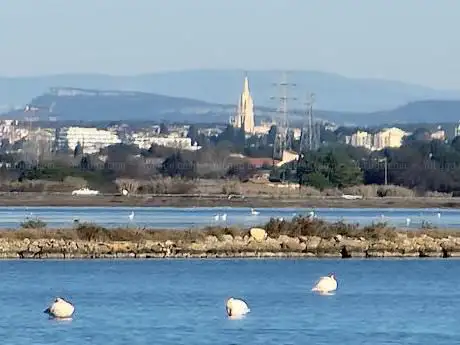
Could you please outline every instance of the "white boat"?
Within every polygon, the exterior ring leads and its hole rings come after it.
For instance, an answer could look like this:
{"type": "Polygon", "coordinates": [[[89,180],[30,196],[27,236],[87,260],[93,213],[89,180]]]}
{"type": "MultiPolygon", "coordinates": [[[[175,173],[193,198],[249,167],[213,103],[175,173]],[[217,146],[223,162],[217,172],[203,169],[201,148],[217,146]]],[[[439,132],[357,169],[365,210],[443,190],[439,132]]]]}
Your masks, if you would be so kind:
{"type": "Polygon", "coordinates": [[[88,188],[83,188],[76,190],[72,191],[72,195],[98,195],[99,193],[100,192],[96,190],[92,190],[88,188]]]}
{"type": "Polygon", "coordinates": [[[342,197],[343,198],[347,200],[354,200],[363,199],[363,196],[361,195],[351,195],[343,194],[342,197]]]}

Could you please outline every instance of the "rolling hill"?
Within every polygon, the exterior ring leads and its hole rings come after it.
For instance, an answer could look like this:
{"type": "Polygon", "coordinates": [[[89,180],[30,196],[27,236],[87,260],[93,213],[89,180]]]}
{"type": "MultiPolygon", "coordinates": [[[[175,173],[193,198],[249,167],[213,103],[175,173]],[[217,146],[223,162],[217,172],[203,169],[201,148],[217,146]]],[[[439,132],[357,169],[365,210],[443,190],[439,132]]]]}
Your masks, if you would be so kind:
{"type": "MultiPolygon", "coordinates": [[[[235,105],[215,104],[199,100],[140,92],[80,89],[81,88],[52,88],[47,92],[30,100],[29,104],[40,109],[34,114],[43,121],[51,116],[56,117],[61,121],[140,121],[169,122],[206,123],[226,123],[235,110],[235,105]]],[[[409,103],[391,110],[363,113],[320,110],[315,110],[315,118],[330,121],[340,125],[373,126],[385,124],[428,123],[457,123],[460,119],[460,101],[425,100],[409,103]]],[[[19,109],[2,114],[1,118],[23,119],[31,114],[19,109]]],[[[256,107],[256,118],[258,122],[263,118],[270,118],[274,109],[266,107],[256,107]]],[[[305,119],[305,110],[292,110],[291,119],[296,126],[300,126],[305,119]]]]}
{"type": "Polygon", "coordinates": [[[204,101],[139,92],[130,92],[103,90],[95,90],[72,88],[52,88],[46,93],[32,99],[29,103],[38,110],[33,114],[25,113],[23,108],[5,113],[1,117],[5,118],[22,119],[34,115],[40,120],[44,120],[50,117],[56,117],[60,120],[99,121],[142,120],[188,122],[226,122],[233,107],[211,104],[204,101]]]}
{"type": "MultiPolygon", "coordinates": [[[[192,70],[186,71],[157,73],[129,76],[114,76],[99,74],[69,74],[33,77],[0,78],[0,112],[16,107],[21,107],[37,95],[45,93],[50,87],[64,87],[143,92],[175,97],[182,97],[199,100],[214,104],[236,104],[242,85],[244,73],[238,70],[192,70]]],[[[316,108],[331,111],[351,113],[364,113],[393,109],[411,102],[434,99],[439,100],[460,100],[460,91],[438,90],[426,87],[399,82],[373,79],[352,79],[335,74],[311,71],[291,71],[288,75],[288,80],[296,84],[289,92],[299,99],[291,103],[289,108],[299,108],[304,106],[307,93],[312,92],[316,94],[316,108]]],[[[281,71],[248,71],[251,90],[256,106],[261,107],[276,107],[276,103],[269,98],[279,95],[279,91],[274,84],[281,81],[281,71]]],[[[407,118],[408,121],[416,120],[407,118]]]]}

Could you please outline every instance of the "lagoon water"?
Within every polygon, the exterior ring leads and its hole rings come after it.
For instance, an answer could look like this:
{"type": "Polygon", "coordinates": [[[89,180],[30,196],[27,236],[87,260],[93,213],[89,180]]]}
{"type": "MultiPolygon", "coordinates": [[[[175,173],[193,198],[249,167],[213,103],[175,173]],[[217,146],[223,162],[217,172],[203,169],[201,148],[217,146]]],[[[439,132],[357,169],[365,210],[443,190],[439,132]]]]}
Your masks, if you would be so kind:
{"type": "Polygon", "coordinates": [[[460,343],[459,313],[460,295],[458,284],[460,273],[459,261],[422,259],[412,260],[315,260],[161,260],[74,261],[0,261],[0,284],[1,298],[0,338],[5,345],[83,344],[230,345],[332,344],[351,345],[451,345],[460,343]],[[42,312],[55,296],[64,296],[75,304],[76,312],[72,321],[51,321],[42,312]],[[242,320],[229,320],[225,314],[224,300],[231,295],[246,298],[252,312],[242,320]],[[334,296],[320,296],[309,292],[317,278],[332,271],[336,273],[340,287],[334,296]]]}
{"type": "Polygon", "coordinates": [[[0,228],[16,228],[28,217],[32,219],[38,217],[47,223],[48,227],[71,227],[75,218],[82,222],[91,222],[108,227],[143,227],[169,229],[179,229],[217,225],[223,226],[228,225],[253,226],[264,224],[272,217],[283,218],[287,220],[296,215],[308,215],[312,210],[319,218],[329,221],[342,221],[364,225],[383,221],[395,226],[407,227],[406,218],[412,219],[408,227],[420,228],[423,222],[427,222],[434,226],[454,228],[460,228],[460,209],[410,209],[342,208],[260,208],[256,210],[261,213],[252,216],[250,208],[214,207],[193,207],[189,208],[173,207],[0,207],[0,228]],[[227,215],[226,219],[215,220],[215,215],[227,215]],[[128,216],[132,211],[136,214],[132,222],[128,216]],[[441,213],[439,218],[437,212],[441,213]]]}

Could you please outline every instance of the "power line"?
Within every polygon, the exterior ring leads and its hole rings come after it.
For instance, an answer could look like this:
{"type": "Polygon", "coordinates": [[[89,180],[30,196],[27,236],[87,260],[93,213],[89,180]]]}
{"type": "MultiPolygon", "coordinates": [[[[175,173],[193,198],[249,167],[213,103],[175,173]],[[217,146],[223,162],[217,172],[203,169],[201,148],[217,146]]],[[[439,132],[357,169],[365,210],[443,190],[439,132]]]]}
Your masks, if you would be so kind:
{"type": "Polygon", "coordinates": [[[281,82],[272,84],[279,88],[279,95],[271,97],[271,99],[279,101],[279,105],[277,110],[272,122],[274,122],[276,126],[276,132],[275,139],[273,147],[273,160],[277,159],[282,158],[284,151],[292,146],[289,130],[289,126],[288,103],[289,100],[296,100],[296,98],[288,96],[288,91],[289,87],[297,86],[295,83],[289,83],[287,80],[287,72],[282,72],[281,82]]]}
{"type": "Polygon", "coordinates": [[[301,136],[301,140],[299,149],[300,153],[311,150],[315,150],[319,148],[320,144],[320,128],[319,124],[315,122],[313,111],[313,105],[315,101],[315,93],[310,93],[307,97],[307,103],[306,120],[303,126],[301,136]]]}

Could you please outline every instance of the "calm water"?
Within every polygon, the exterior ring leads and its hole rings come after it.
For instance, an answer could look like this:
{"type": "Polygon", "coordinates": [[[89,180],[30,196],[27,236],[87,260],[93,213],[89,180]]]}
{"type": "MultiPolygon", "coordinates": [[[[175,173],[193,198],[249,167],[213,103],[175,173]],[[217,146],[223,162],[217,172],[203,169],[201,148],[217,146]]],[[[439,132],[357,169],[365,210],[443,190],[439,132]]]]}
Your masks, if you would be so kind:
{"type": "Polygon", "coordinates": [[[19,345],[30,344],[99,344],[122,345],[129,344],[188,345],[277,344],[304,344],[381,345],[385,344],[451,345],[460,343],[459,313],[460,297],[458,286],[460,271],[459,261],[451,260],[213,260],[159,260],[148,261],[0,261],[0,281],[1,301],[0,336],[3,344],[19,345]],[[42,312],[56,295],[65,296],[75,304],[76,312],[72,321],[62,322],[50,320],[42,312]],[[229,295],[239,296],[246,299],[252,311],[244,320],[228,320],[225,314],[224,302],[229,295]],[[336,272],[340,288],[334,296],[313,295],[309,290],[318,277],[331,271],[336,272]]]}
{"type": "Polygon", "coordinates": [[[385,221],[396,226],[406,226],[406,219],[411,218],[410,227],[419,228],[423,221],[428,222],[435,226],[440,226],[454,228],[460,228],[460,209],[376,209],[304,208],[260,208],[256,210],[261,213],[252,216],[250,208],[233,208],[229,207],[211,208],[143,207],[0,207],[0,228],[16,228],[27,217],[33,218],[38,217],[46,222],[49,227],[70,227],[76,217],[81,222],[92,222],[109,227],[125,226],[158,228],[179,229],[212,225],[234,225],[251,226],[263,224],[273,217],[291,218],[295,215],[308,215],[309,212],[314,211],[318,217],[330,221],[337,221],[341,220],[352,223],[367,224],[374,222],[385,221]],[[226,214],[226,219],[215,220],[215,216],[226,214]],[[133,221],[129,220],[128,216],[133,211],[135,215],[133,221]],[[437,213],[441,212],[440,218],[437,213]]]}

